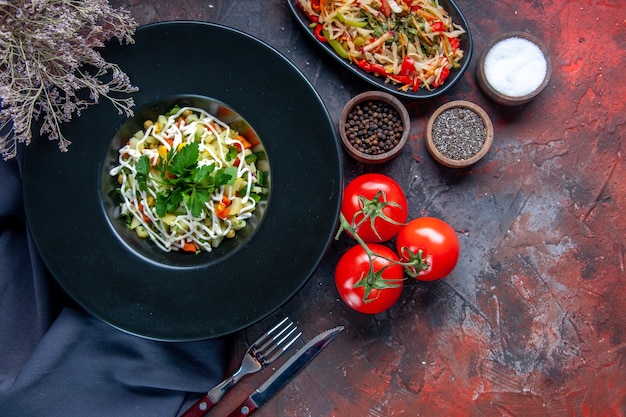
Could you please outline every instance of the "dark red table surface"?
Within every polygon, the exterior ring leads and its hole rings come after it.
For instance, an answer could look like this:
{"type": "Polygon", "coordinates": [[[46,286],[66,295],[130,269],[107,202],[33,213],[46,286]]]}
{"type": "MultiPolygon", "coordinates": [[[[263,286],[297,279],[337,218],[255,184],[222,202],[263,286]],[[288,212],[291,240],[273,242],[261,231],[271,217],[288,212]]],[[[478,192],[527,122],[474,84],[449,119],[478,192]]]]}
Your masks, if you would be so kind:
{"type": "MultiPolygon", "coordinates": [[[[334,265],[352,242],[345,237],[332,244],[324,260],[302,291],[280,310],[298,320],[307,338],[334,325],[345,325],[345,331],[317,359],[259,411],[256,416],[341,417],[446,416],[626,416],[626,275],[624,259],[626,250],[626,164],[622,142],[625,124],[626,73],[625,69],[626,19],[620,0],[578,1],[503,0],[499,1],[456,0],[469,22],[474,41],[474,56],[465,77],[445,96],[427,101],[404,101],[412,118],[410,139],[399,158],[380,166],[361,165],[345,156],[345,180],[366,172],[382,172],[396,179],[408,194],[411,217],[429,215],[443,218],[458,231],[462,247],[461,259],[450,277],[433,283],[409,282],[399,303],[386,313],[370,316],[350,311],[339,298],[333,283],[334,265]],[[475,72],[478,55],[487,42],[501,33],[514,30],[530,32],[543,40],[551,52],[553,71],[551,82],[541,95],[523,107],[506,108],[491,103],[477,87],[475,72]],[[441,104],[456,99],[471,100],[486,109],[494,123],[495,137],[491,152],[471,169],[459,171],[441,167],[432,160],[423,145],[427,118],[441,104]]],[[[353,96],[372,87],[349,74],[307,38],[290,13],[285,0],[224,1],[216,0],[113,0],[112,5],[125,5],[140,24],[168,20],[199,20],[220,23],[240,29],[270,44],[298,67],[316,88],[336,124],[343,105],[353,96]]],[[[240,382],[209,415],[225,415],[273,372],[267,369],[240,382]]],[[[268,319],[236,335],[236,348],[229,370],[235,370],[248,343],[270,324],[268,319]]]]}

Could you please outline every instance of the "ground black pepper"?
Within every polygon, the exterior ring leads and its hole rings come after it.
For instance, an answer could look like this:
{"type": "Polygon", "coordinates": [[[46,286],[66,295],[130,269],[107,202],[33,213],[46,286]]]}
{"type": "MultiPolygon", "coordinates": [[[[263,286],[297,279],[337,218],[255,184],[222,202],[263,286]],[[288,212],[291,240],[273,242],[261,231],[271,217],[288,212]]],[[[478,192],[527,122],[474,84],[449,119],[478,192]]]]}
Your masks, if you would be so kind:
{"type": "Polygon", "coordinates": [[[483,121],[479,114],[470,109],[459,107],[452,107],[442,112],[435,120],[432,127],[432,136],[435,147],[446,157],[456,160],[466,160],[477,154],[482,148],[487,136],[487,130],[483,121]]]}
{"type": "Polygon", "coordinates": [[[358,104],[347,114],[345,125],[345,134],[352,146],[361,152],[371,155],[381,154],[389,151],[395,147],[400,141],[404,128],[399,112],[393,106],[383,101],[369,100],[358,104]]]}

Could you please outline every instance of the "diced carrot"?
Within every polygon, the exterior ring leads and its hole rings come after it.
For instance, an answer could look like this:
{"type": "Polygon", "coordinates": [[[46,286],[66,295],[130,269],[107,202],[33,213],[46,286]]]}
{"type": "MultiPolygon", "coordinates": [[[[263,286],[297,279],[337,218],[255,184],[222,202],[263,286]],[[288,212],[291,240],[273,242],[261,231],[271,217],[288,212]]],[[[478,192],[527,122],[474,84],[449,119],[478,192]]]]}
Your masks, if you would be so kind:
{"type": "Polygon", "coordinates": [[[220,217],[222,219],[227,219],[230,213],[230,208],[226,208],[217,216],[220,217]]]}
{"type": "Polygon", "coordinates": [[[228,201],[228,204],[223,201],[218,203],[217,203],[215,207],[215,212],[218,217],[222,219],[226,219],[228,216],[230,212],[229,205],[230,205],[230,201],[228,201]]]}
{"type": "Polygon", "coordinates": [[[191,252],[193,253],[197,252],[198,249],[195,243],[193,242],[186,242],[183,246],[183,251],[187,252],[191,252]]]}
{"type": "Polygon", "coordinates": [[[236,139],[240,141],[242,144],[244,149],[250,149],[252,146],[250,142],[244,137],[240,135],[237,135],[236,139]]]}
{"type": "Polygon", "coordinates": [[[144,221],[147,222],[151,222],[151,220],[145,213],[144,208],[142,203],[139,203],[138,206],[138,208],[141,214],[144,221]]]}

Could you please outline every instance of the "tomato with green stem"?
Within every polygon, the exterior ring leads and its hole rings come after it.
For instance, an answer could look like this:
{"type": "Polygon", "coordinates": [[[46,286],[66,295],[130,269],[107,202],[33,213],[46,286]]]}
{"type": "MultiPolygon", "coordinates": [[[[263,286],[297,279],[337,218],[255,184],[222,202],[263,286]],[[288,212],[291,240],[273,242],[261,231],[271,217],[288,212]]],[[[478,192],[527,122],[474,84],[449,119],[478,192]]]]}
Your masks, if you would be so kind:
{"type": "Polygon", "coordinates": [[[385,246],[378,244],[359,245],[352,247],[345,252],[340,259],[335,270],[335,282],[339,295],[346,304],[356,311],[367,314],[376,314],[386,310],[396,303],[400,296],[404,285],[404,270],[397,262],[399,258],[393,250],[385,246]]]}
{"type": "Polygon", "coordinates": [[[393,238],[403,226],[408,216],[408,203],[404,192],[398,183],[390,177],[383,174],[369,173],[358,176],[345,187],[340,212],[364,242],[371,243],[378,243],[385,242],[393,238]]]}
{"type": "Polygon", "coordinates": [[[396,243],[396,250],[402,262],[412,264],[404,267],[406,274],[419,280],[428,281],[440,279],[450,274],[457,264],[460,253],[460,243],[457,235],[453,228],[443,220],[432,217],[420,217],[412,220],[398,232],[396,243]]]}

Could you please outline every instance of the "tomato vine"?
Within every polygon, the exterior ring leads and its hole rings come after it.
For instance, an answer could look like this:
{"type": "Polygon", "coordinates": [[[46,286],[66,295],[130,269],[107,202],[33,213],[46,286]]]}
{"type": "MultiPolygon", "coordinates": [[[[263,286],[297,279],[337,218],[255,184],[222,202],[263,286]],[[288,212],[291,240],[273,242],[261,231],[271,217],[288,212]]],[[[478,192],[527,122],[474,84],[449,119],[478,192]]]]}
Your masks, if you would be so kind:
{"type": "Polygon", "coordinates": [[[399,297],[398,289],[404,285],[405,275],[423,281],[431,281],[445,277],[453,270],[458,260],[460,250],[459,240],[453,228],[444,221],[433,217],[419,217],[406,222],[406,216],[399,220],[398,211],[392,215],[385,212],[391,208],[408,213],[406,198],[400,188],[400,194],[392,187],[399,186],[392,179],[381,174],[365,174],[352,181],[359,185],[355,188],[352,183],[347,185],[339,220],[339,227],[335,237],[336,241],[344,231],[355,240],[357,245],[349,249],[341,258],[335,272],[335,280],[337,288],[345,302],[355,310],[368,313],[383,311],[391,306],[389,298],[399,297]],[[395,251],[378,244],[396,237],[395,251]],[[399,277],[397,271],[385,277],[385,272],[392,267],[397,268],[401,271],[399,277]],[[392,199],[388,199],[386,188],[390,183],[392,199]],[[377,228],[381,228],[385,231],[383,241],[377,228]],[[367,257],[367,268],[363,267],[363,254],[367,257]],[[368,308],[362,306],[370,303],[379,305],[368,308]],[[357,292],[362,299],[358,302],[354,300],[357,292]],[[345,267],[352,260],[353,268],[345,267]],[[387,290],[389,295],[381,296],[387,290]]]}

